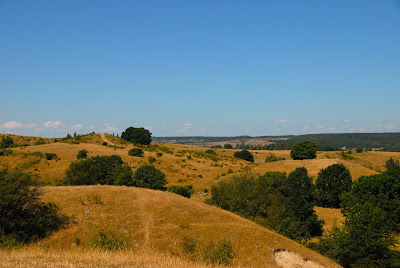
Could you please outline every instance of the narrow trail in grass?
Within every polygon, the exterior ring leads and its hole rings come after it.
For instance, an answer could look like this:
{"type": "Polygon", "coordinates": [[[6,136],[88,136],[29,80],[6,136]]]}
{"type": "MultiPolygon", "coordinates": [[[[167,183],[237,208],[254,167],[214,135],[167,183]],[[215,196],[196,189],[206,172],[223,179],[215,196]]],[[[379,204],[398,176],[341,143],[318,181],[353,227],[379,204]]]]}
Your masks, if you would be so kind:
{"type": "Polygon", "coordinates": [[[108,145],[112,145],[115,146],[117,145],[113,143],[106,139],[105,134],[106,133],[100,133],[100,135],[103,141],[106,142],[107,142],[108,145]]]}
{"type": "Polygon", "coordinates": [[[139,216],[144,233],[144,248],[147,248],[150,244],[150,240],[151,226],[153,226],[154,222],[153,215],[148,211],[151,211],[151,204],[149,204],[149,200],[150,200],[144,193],[144,197],[142,192],[137,197],[137,203],[139,210],[139,216]]]}

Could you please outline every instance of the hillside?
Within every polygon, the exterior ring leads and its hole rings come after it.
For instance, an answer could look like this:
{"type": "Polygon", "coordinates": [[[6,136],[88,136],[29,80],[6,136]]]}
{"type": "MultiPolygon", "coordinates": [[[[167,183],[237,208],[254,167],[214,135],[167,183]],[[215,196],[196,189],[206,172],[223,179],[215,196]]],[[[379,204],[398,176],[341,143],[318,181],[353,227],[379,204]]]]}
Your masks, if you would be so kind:
{"type": "MultiPolygon", "coordinates": [[[[290,159],[290,151],[286,150],[275,151],[257,150],[251,151],[255,159],[254,164],[232,157],[238,149],[211,149],[200,146],[156,143],[148,147],[140,147],[144,152],[144,157],[135,157],[127,155],[129,150],[136,147],[116,137],[106,134],[90,134],[56,142],[46,139],[47,144],[15,147],[8,150],[7,155],[0,156],[0,168],[16,168],[38,177],[39,181],[46,185],[43,190],[45,200],[55,202],[68,215],[73,216],[73,222],[67,229],[59,231],[36,245],[8,254],[0,252],[8,263],[0,263],[0,266],[11,267],[21,263],[36,267],[37,263],[25,261],[40,256],[50,264],[60,258],[68,266],[89,266],[93,261],[96,265],[123,266],[145,263],[151,267],[196,267],[203,264],[192,263],[183,252],[182,241],[186,238],[199,239],[203,244],[212,241],[216,242],[224,238],[230,239],[237,255],[235,261],[235,266],[274,267],[276,261],[284,263],[294,259],[310,259],[329,267],[330,261],[298,244],[239,216],[202,203],[211,194],[204,189],[210,190],[212,186],[245,170],[261,175],[268,171],[279,171],[289,173],[299,167],[306,167],[310,176],[315,179],[321,169],[336,163],[343,163],[350,171],[354,180],[365,175],[372,175],[384,170],[386,161],[390,158],[400,160],[400,153],[375,151],[342,155],[342,152],[318,152],[316,159],[299,161],[290,159]],[[166,174],[168,185],[193,185],[195,191],[190,200],[170,193],[134,188],[111,186],[82,186],[54,187],[65,177],[65,173],[71,162],[76,161],[78,152],[84,149],[88,151],[88,157],[99,155],[119,155],[133,170],[142,165],[149,163],[150,158],[156,159],[152,164],[166,174]],[[111,230],[127,236],[132,243],[133,249],[129,254],[129,259],[118,253],[93,251],[89,246],[93,235],[98,229],[111,230]],[[265,163],[265,159],[272,154],[285,160],[265,163]],[[287,251],[273,252],[282,248],[299,253],[302,257],[291,255],[287,251]],[[57,159],[46,160],[45,153],[57,154],[57,159]],[[42,251],[50,247],[52,251],[42,251]],[[106,141],[108,145],[102,145],[106,141]]],[[[324,230],[331,230],[334,225],[341,226],[344,219],[339,209],[316,208],[318,217],[325,220],[324,230]]],[[[15,140],[25,141],[31,137],[14,136],[15,140]]]]}
{"type": "MultiPolygon", "coordinates": [[[[132,247],[130,251],[135,252],[139,256],[147,251],[154,252],[157,260],[157,256],[178,257],[188,261],[188,257],[184,254],[182,243],[185,238],[194,238],[205,243],[212,241],[217,242],[225,238],[231,241],[235,253],[234,266],[243,267],[278,267],[275,260],[274,250],[283,249],[299,254],[308,260],[313,261],[326,267],[336,267],[333,263],[328,259],[293,241],[227,211],[176,195],[171,193],[131,187],[115,186],[67,186],[62,187],[44,187],[43,192],[43,200],[55,202],[67,215],[74,215],[73,222],[66,229],[60,230],[30,249],[32,253],[42,248],[52,249],[49,254],[41,253],[44,259],[51,258],[58,252],[67,251],[73,251],[77,258],[70,261],[76,265],[81,262],[80,254],[84,254],[83,260],[89,258],[86,254],[100,254],[80,251],[84,248],[90,248],[90,241],[97,230],[112,230],[125,236],[131,241],[132,247]],[[92,202],[94,195],[99,202],[92,202]],[[76,244],[79,238],[80,244],[76,244]]],[[[4,259],[0,257],[0,266],[4,265],[4,259]]],[[[108,252],[108,256],[102,258],[115,258],[108,252]]],[[[18,256],[14,256],[14,261],[18,261],[18,256]]],[[[26,254],[33,254],[28,250],[26,254]]]]}

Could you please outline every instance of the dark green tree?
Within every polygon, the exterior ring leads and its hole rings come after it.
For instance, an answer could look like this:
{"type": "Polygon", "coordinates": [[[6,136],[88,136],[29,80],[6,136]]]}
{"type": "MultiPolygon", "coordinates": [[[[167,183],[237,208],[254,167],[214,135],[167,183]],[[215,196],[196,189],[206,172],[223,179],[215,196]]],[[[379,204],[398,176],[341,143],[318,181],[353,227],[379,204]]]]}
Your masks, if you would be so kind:
{"type": "Polygon", "coordinates": [[[40,201],[40,193],[37,181],[27,174],[17,171],[2,170],[0,173],[0,247],[8,247],[17,245],[20,243],[28,243],[47,236],[53,231],[58,229],[68,223],[68,217],[59,213],[59,209],[54,203],[44,203],[40,201]]]}
{"type": "Polygon", "coordinates": [[[224,144],[224,148],[227,149],[233,149],[233,146],[230,144],[224,144]]]}
{"type": "Polygon", "coordinates": [[[234,153],[234,157],[237,158],[239,158],[250,162],[254,162],[254,158],[252,154],[247,150],[241,150],[243,151],[236,152],[234,153]]]}
{"type": "Polygon", "coordinates": [[[374,206],[370,203],[366,202],[367,203],[355,205],[352,210],[347,216],[343,230],[337,229],[332,233],[321,239],[319,244],[316,247],[317,250],[336,260],[345,267],[399,267],[399,253],[391,250],[391,249],[397,242],[389,225],[386,224],[387,216],[383,210],[374,206]]]}
{"type": "Polygon", "coordinates": [[[391,168],[380,174],[369,176],[361,176],[353,185],[351,191],[345,193],[340,197],[342,210],[345,216],[349,214],[357,204],[371,203],[373,206],[378,207],[384,211],[385,211],[387,218],[385,222],[386,225],[390,226],[396,231],[400,231],[400,167],[395,168],[391,168]]]}
{"type": "Polygon", "coordinates": [[[137,169],[134,175],[134,186],[144,188],[154,189],[161,190],[165,190],[165,185],[167,184],[167,180],[165,179],[165,175],[161,170],[157,169],[152,165],[143,165],[137,169]]]}
{"type": "Polygon", "coordinates": [[[308,140],[300,142],[299,142],[295,144],[292,148],[290,153],[291,157],[295,160],[312,159],[316,158],[316,145],[315,143],[308,140]]]}
{"type": "Polygon", "coordinates": [[[140,144],[140,146],[145,145],[150,145],[150,144],[152,140],[152,135],[150,131],[142,127],[139,128],[129,127],[121,134],[121,138],[136,144],[140,144]]]}
{"type": "Polygon", "coordinates": [[[352,186],[352,178],[349,170],[342,164],[334,164],[324,169],[319,172],[318,177],[316,180],[317,197],[318,205],[323,207],[338,208],[340,207],[340,197],[343,193],[351,190],[352,186]]]}
{"type": "Polygon", "coordinates": [[[90,158],[74,162],[72,162],[66,172],[66,177],[64,180],[64,184],[69,185],[92,185],[96,184],[119,185],[133,185],[133,181],[129,183],[129,174],[131,175],[130,180],[132,181],[132,171],[130,174],[129,171],[130,167],[123,167],[123,162],[120,156],[114,155],[110,156],[97,156],[90,158]],[[123,174],[119,174],[120,171],[123,174]]]}
{"type": "Polygon", "coordinates": [[[286,205],[286,209],[293,215],[293,219],[289,219],[289,221],[283,222],[281,226],[277,229],[282,233],[291,238],[300,241],[307,240],[313,236],[317,236],[322,234],[323,221],[318,220],[314,210],[315,188],[311,179],[308,175],[307,169],[304,167],[299,167],[289,174],[285,182],[283,193],[287,198],[286,205]]]}

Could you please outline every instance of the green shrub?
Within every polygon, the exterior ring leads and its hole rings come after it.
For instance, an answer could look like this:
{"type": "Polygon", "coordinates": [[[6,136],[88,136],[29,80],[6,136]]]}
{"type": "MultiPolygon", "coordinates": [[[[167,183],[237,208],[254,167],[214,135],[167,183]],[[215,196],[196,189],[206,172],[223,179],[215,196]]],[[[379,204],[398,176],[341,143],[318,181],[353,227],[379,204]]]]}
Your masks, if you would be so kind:
{"type": "Polygon", "coordinates": [[[9,156],[7,155],[12,155],[13,154],[13,150],[11,149],[3,149],[1,150],[0,151],[0,155],[9,156]]]}
{"type": "Polygon", "coordinates": [[[157,161],[156,158],[155,158],[151,156],[148,157],[148,162],[151,164],[157,161]]]}
{"type": "Polygon", "coordinates": [[[102,144],[104,146],[108,146],[108,143],[104,141],[102,144]]]}
{"type": "Polygon", "coordinates": [[[119,250],[126,249],[130,246],[130,242],[126,235],[120,234],[115,231],[111,230],[98,230],[93,236],[91,240],[91,245],[94,247],[103,249],[108,250],[119,250]]]}
{"type": "Polygon", "coordinates": [[[214,150],[210,149],[209,149],[205,151],[206,154],[215,155],[216,155],[216,152],[214,150]]]}
{"type": "Polygon", "coordinates": [[[47,236],[52,232],[62,227],[67,224],[69,219],[65,215],[59,214],[59,209],[54,203],[44,203],[39,201],[40,193],[37,181],[28,175],[19,171],[14,171],[2,170],[0,174],[0,247],[12,247],[16,245],[32,242],[47,236]]]}
{"type": "Polygon", "coordinates": [[[50,160],[57,159],[57,155],[54,153],[45,153],[45,156],[46,160],[50,160]]]}
{"type": "Polygon", "coordinates": [[[45,140],[43,138],[39,138],[34,145],[41,145],[46,144],[45,140]]]}
{"type": "Polygon", "coordinates": [[[163,154],[160,152],[158,152],[157,155],[157,157],[161,157],[163,154]]]}
{"type": "Polygon", "coordinates": [[[84,149],[82,150],[80,150],[77,155],[77,159],[83,159],[87,158],[88,151],[84,149]]]}
{"type": "Polygon", "coordinates": [[[2,140],[0,144],[0,148],[8,148],[13,147],[14,143],[13,139],[11,137],[5,136],[7,137],[3,137],[2,140]]]}
{"type": "Polygon", "coordinates": [[[41,158],[44,157],[43,153],[41,152],[32,152],[27,155],[29,155],[41,157],[41,158]]]}
{"type": "Polygon", "coordinates": [[[144,153],[143,150],[142,150],[138,148],[134,148],[130,150],[129,149],[128,154],[129,156],[133,156],[142,157],[144,153]]]}
{"type": "Polygon", "coordinates": [[[182,186],[175,186],[173,185],[167,188],[168,191],[173,193],[178,194],[185,197],[190,198],[192,193],[193,193],[193,189],[192,185],[182,186]]]}
{"type": "Polygon", "coordinates": [[[283,160],[282,158],[278,157],[274,156],[276,155],[271,154],[270,155],[266,157],[265,163],[278,161],[283,160]]]}
{"type": "Polygon", "coordinates": [[[184,237],[182,243],[183,244],[181,244],[185,254],[190,255],[191,255],[197,252],[198,251],[199,243],[198,239],[196,239],[192,237],[184,237]]]}
{"type": "Polygon", "coordinates": [[[133,184],[131,167],[123,166],[123,162],[120,156],[114,155],[110,156],[98,156],[78,161],[72,162],[66,172],[66,177],[63,183],[66,185],[92,185],[97,184],[120,185],[132,186],[133,184]]]}
{"type": "Polygon", "coordinates": [[[230,241],[226,239],[220,241],[216,244],[212,242],[209,243],[204,246],[204,249],[201,255],[202,255],[203,262],[204,261],[213,265],[229,265],[231,264],[234,257],[236,255],[234,251],[233,252],[233,247],[230,241]]]}
{"type": "Polygon", "coordinates": [[[252,154],[247,150],[241,150],[243,151],[236,152],[234,153],[234,157],[237,158],[239,158],[250,162],[254,162],[254,158],[252,154]]]}
{"type": "Polygon", "coordinates": [[[150,165],[146,165],[139,167],[136,171],[133,180],[133,185],[137,187],[153,189],[165,190],[165,185],[167,184],[167,180],[165,179],[165,175],[162,171],[155,168],[154,166],[150,165]]]}

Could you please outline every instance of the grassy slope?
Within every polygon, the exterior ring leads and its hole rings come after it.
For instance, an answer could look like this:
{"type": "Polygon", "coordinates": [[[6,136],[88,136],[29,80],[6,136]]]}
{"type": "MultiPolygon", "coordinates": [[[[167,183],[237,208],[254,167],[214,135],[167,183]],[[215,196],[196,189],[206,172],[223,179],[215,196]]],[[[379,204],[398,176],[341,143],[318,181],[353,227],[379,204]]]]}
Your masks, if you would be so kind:
{"type": "Polygon", "coordinates": [[[74,216],[74,222],[69,227],[54,234],[48,238],[38,243],[37,248],[49,248],[56,252],[60,249],[65,250],[77,250],[90,244],[90,240],[94,232],[99,228],[116,230],[127,235],[133,243],[133,252],[149,251],[172,256],[184,257],[181,244],[184,237],[196,237],[205,242],[216,241],[226,238],[231,241],[236,252],[235,265],[249,267],[274,267],[275,263],[272,249],[284,248],[299,253],[305,258],[315,261],[328,267],[333,267],[331,261],[295,242],[227,211],[176,195],[171,193],[131,187],[115,186],[70,186],[66,187],[45,187],[43,193],[44,200],[54,202],[62,208],[64,213],[74,216]],[[104,204],[89,204],[86,197],[93,195],[98,196],[104,204]],[[81,246],[75,245],[76,237],[80,238],[81,246]]]}

